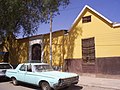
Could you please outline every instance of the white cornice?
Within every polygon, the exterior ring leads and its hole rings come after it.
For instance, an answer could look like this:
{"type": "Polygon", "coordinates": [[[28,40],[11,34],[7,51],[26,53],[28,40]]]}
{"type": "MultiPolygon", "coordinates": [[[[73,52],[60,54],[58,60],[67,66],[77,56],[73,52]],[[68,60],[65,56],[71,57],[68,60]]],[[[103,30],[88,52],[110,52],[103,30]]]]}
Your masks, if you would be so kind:
{"type": "Polygon", "coordinates": [[[113,23],[113,27],[117,27],[120,26],[120,23],[113,23]]]}

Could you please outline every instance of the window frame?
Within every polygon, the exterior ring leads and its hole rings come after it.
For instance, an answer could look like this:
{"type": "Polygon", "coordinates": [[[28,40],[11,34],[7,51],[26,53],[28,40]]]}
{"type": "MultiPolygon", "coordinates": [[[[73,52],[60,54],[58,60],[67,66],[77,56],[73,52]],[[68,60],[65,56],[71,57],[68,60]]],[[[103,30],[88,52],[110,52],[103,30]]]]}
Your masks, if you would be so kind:
{"type": "Polygon", "coordinates": [[[24,65],[20,65],[22,66],[18,69],[21,71],[26,71],[26,65],[22,64],[24,65]],[[21,68],[25,67],[24,68],[24,69],[21,68]]]}
{"type": "Polygon", "coordinates": [[[91,15],[87,16],[82,17],[82,23],[86,23],[91,22],[91,15]]]}

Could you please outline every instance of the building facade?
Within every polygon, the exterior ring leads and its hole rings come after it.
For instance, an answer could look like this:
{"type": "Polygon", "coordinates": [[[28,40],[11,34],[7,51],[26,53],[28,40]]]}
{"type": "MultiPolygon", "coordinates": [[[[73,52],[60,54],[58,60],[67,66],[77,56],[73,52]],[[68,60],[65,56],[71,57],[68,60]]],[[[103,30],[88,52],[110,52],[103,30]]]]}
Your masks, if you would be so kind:
{"type": "Polygon", "coordinates": [[[118,23],[114,23],[106,18],[102,15],[90,7],[86,5],[80,13],[74,22],[70,30],[69,31],[69,42],[68,46],[70,46],[67,51],[69,56],[66,58],[67,66],[68,71],[72,71],[86,73],[93,73],[112,74],[120,74],[120,24],[118,23]],[[73,68],[74,67],[76,68],[73,68]]]}
{"type": "MultiPolygon", "coordinates": [[[[71,26],[70,30],[61,30],[53,32],[52,35],[52,62],[53,66],[57,66],[64,67],[63,69],[66,71],[74,72],[79,73],[91,73],[100,74],[98,73],[105,74],[120,74],[120,25],[119,23],[115,23],[111,21],[92,8],[86,5],[82,10],[71,26]]],[[[17,39],[17,44],[14,45],[16,45],[13,49],[15,58],[11,59],[10,58],[10,62],[14,64],[15,63],[20,63],[24,62],[28,60],[40,60],[41,62],[45,62],[50,63],[49,59],[50,53],[50,47],[49,43],[50,41],[49,36],[50,38],[49,33],[48,34],[44,34],[30,37],[29,38],[17,39]],[[15,49],[16,46],[19,49],[15,49]]]]}

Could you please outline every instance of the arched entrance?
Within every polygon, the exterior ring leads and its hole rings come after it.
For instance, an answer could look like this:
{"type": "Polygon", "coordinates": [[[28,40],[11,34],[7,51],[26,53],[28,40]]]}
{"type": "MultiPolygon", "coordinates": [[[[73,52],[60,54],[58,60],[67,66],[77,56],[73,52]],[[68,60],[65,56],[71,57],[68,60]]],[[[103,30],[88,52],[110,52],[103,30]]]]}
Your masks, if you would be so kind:
{"type": "Polygon", "coordinates": [[[32,60],[40,60],[41,62],[41,45],[39,44],[35,44],[33,45],[32,46],[32,60]]]}

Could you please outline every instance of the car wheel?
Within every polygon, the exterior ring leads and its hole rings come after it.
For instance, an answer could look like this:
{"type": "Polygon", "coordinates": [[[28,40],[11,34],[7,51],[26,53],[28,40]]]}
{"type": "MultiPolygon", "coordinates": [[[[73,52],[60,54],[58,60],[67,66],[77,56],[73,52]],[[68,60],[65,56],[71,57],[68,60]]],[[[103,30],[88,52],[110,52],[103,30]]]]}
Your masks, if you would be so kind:
{"type": "Polygon", "coordinates": [[[16,78],[12,78],[12,81],[13,85],[18,85],[18,80],[17,82],[16,78]]]}
{"type": "Polygon", "coordinates": [[[45,82],[41,82],[41,86],[40,84],[42,90],[51,90],[51,88],[49,84],[50,83],[45,82]]]}

